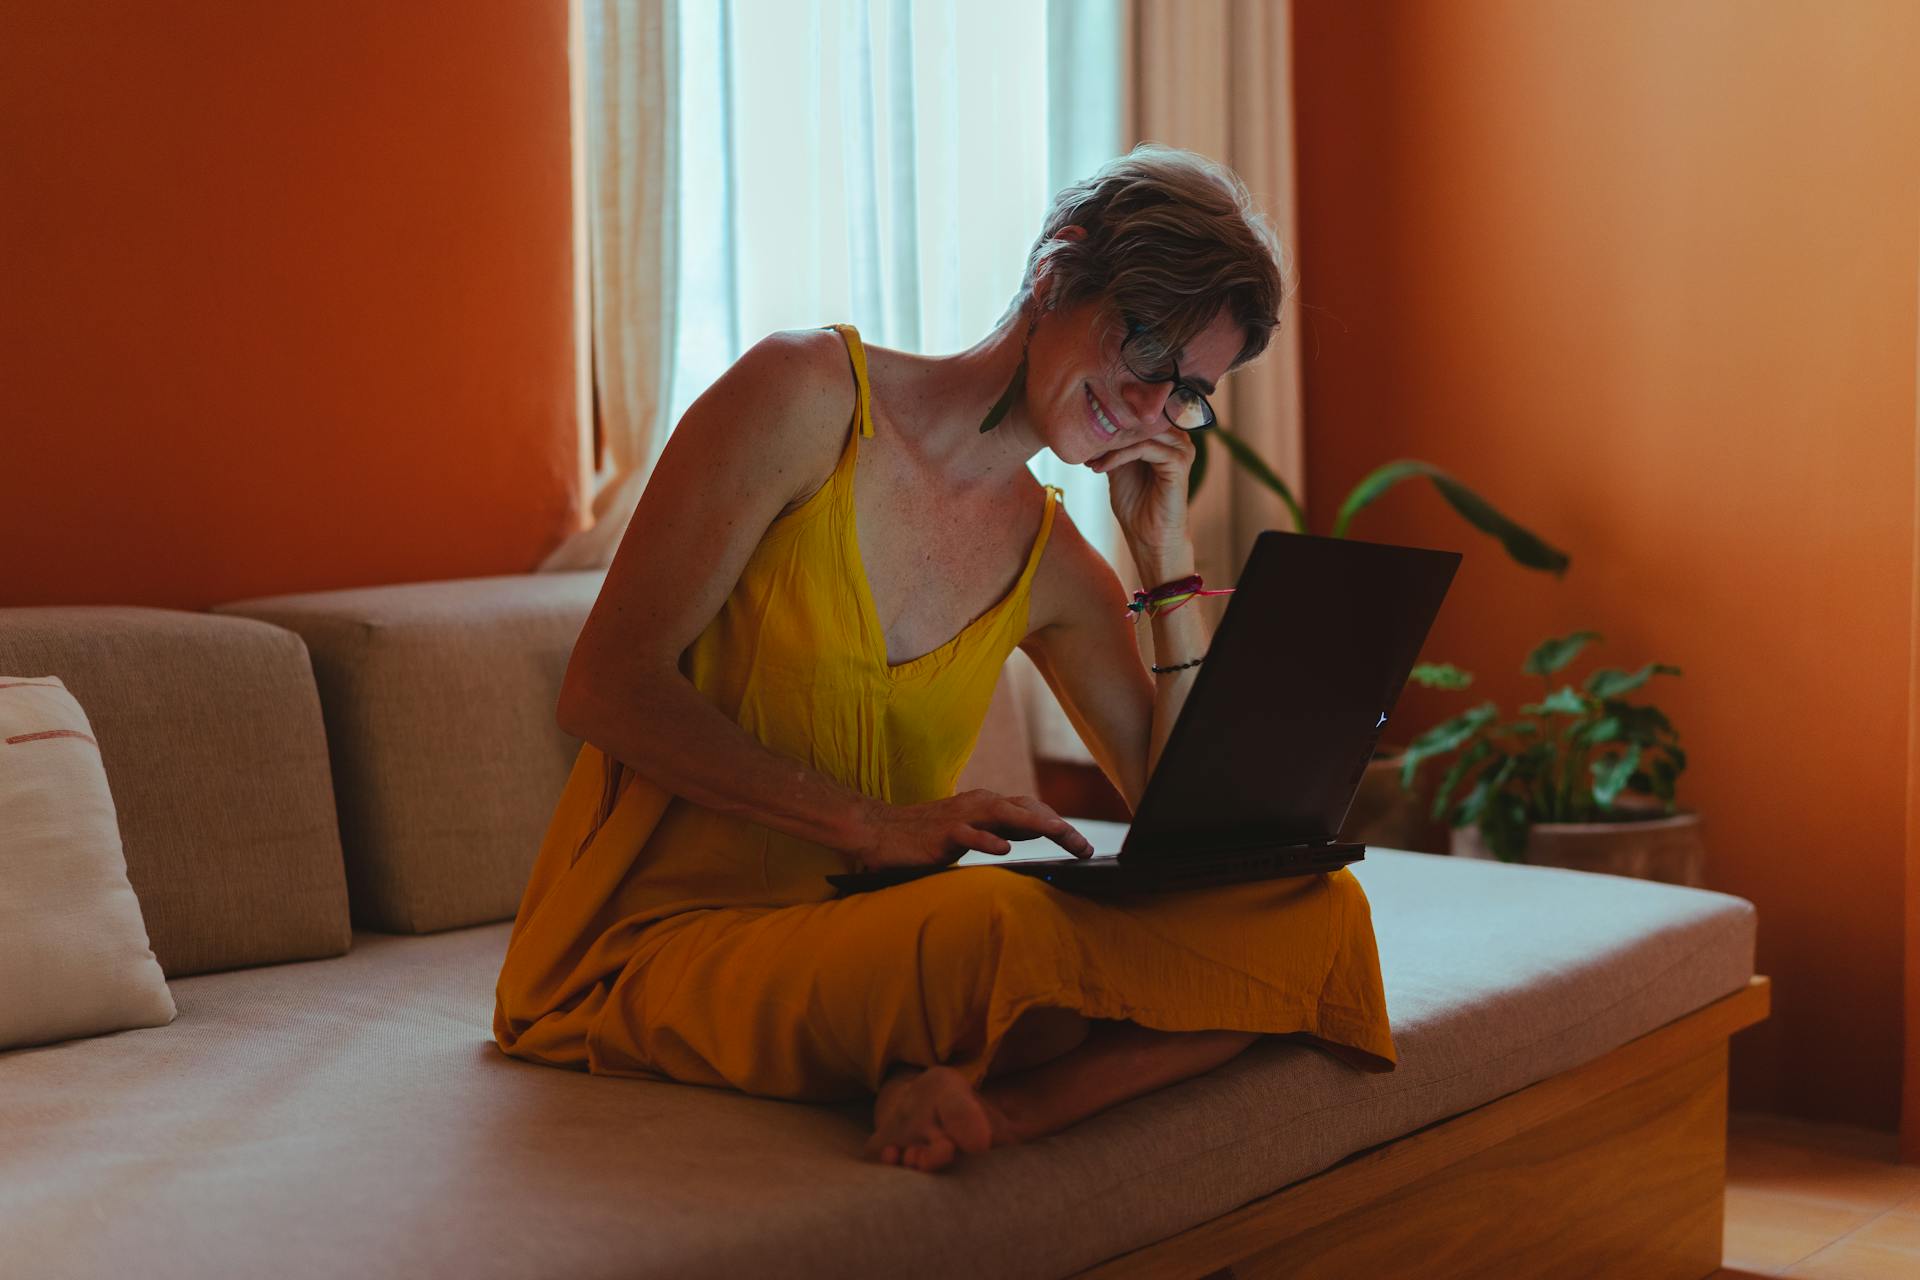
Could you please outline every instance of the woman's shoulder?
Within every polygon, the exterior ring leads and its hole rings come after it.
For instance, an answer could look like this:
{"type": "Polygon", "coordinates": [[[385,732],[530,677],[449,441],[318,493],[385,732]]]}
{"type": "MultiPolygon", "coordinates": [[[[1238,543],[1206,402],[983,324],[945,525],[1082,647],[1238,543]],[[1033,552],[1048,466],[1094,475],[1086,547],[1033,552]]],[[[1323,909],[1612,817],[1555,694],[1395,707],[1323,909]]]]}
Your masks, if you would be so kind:
{"type": "Polygon", "coordinates": [[[735,467],[773,480],[776,475],[797,493],[808,492],[833,469],[855,412],[856,390],[841,337],[829,330],[779,330],[762,337],[737,358],[689,407],[667,441],[669,450],[692,451],[710,464],[735,467]]]}
{"type": "Polygon", "coordinates": [[[739,357],[726,376],[735,377],[747,384],[756,399],[782,405],[786,411],[780,417],[818,423],[823,427],[841,428],[850,423],[857,396],[847,347],[839,334],[830,328],[778,330],[765,335],[739,357]]]}

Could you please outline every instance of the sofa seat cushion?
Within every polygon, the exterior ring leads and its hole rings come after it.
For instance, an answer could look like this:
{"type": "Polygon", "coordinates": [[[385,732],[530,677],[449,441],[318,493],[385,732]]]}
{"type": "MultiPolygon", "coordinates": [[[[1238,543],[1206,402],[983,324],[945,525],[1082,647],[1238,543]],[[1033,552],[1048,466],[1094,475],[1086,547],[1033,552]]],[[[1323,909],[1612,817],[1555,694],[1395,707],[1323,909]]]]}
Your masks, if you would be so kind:
{"type": "MultiPolygon", "coordinates": [[[[805,1106],[678,1084],[596,1077],[505,1059],[488,1038],[492,985],[509,933],[502,924],[419,938],[361,934],[345,958],[175,982],[180,1016],[171,1027],[0,1055],[0,1129],[10,1140],[0,1184],[0,1230],[21,1273],[45,1277],[263,1275],[292,1280],[341,1274],[590,1277],[787,1275],[1058,1276],[1193,1226],[1370,1147],[1582,1063],[1744,985],[1752,972],[1753,909],[1725,895],[1579,873],[1377,851],[1356,867],[1371,896],[1401,1063],[1391,1074],[1363,1074],[1299,1044],[1265,1041],[1219,1070],[1101,1114],[1054,1138],[973,1158],[938,1176],[860,1161],[866,1108],[805,1106]]],[[[1105,848],[1113,830],[1083,823],[1105,848]]]]}
{"type": "Polygon", "coordinates": [[[128,880],[138,899],[152,950],[167,977],[342,954],[351,942],[348,901],[320,703],[306,649],[295,634],[256,621],[166,609],[110,606],[0,608],[0,672],[58,676],[83,708],[94,732],[119,823],[128,880]]]}

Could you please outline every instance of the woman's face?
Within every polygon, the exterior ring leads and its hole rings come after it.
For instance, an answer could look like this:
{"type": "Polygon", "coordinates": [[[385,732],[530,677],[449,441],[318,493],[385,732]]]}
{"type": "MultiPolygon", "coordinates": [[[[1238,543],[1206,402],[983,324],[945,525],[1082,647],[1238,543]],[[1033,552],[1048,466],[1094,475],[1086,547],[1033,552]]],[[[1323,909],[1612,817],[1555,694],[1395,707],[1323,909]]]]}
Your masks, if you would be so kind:
{"type": "MultiPolygon", "coordinates": [[[[1173,383],[1140,381],[1120,358],[1126,327],[1097,299],[1044,316],[1031,341],[1025,403],[1041,442],[1065,462],[1080,465],[1136,441],[1178,428],[1162,414],[1173,383]]],[[[1209,395],[1223,377],[1246,337],[1224,307],[1198,336],[1174,355],[1182,379],[1209,395]]]]}

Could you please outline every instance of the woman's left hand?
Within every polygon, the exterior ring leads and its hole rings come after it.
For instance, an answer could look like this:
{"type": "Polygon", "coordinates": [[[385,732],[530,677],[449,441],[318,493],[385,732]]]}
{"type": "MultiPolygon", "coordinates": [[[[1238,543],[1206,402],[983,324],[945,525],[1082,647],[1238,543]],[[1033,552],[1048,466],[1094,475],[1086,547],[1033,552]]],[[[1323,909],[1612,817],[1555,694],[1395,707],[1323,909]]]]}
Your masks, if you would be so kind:
{"type": "Polygon", "coordinates": [[[1148,572],[1189,559],[1187,486],[1196,448],[1185,432],[1171,427],[1158,434],[1091,459],[1090,468],[1108,476],[1111,506],[1142,572],[1148,572]]]}

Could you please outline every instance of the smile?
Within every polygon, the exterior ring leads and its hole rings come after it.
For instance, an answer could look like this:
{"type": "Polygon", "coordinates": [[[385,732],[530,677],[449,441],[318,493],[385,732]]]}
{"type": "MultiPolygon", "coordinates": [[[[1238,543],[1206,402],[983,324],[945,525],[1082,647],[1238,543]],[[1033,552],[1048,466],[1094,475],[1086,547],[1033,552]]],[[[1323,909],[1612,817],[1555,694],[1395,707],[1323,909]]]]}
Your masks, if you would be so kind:
{"type": "Polygon", "coordinates": [[[1115,425],[1105,412],[1100,402],[1088,385],[1086,392],[1089,405],[1098,426],[1106,435],[1111,436],[1119,434],[1120,428],[1115,425]]]}

